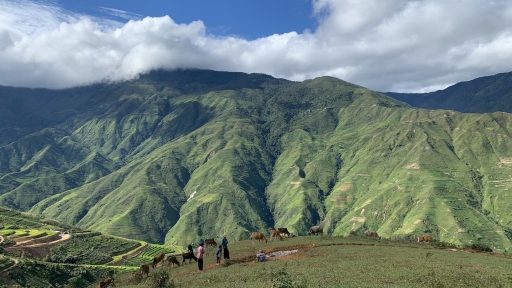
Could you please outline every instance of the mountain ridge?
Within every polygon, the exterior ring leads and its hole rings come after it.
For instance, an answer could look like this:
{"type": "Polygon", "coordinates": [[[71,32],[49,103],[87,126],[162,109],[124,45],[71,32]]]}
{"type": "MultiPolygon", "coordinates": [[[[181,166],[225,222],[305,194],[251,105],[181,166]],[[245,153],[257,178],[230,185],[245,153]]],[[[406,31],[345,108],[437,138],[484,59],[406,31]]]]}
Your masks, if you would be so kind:
{"type": "Polygon", "coordinates": [[[442,90],[426,93],[404,93],[386,92],[382,93],[401,101],[405,102],[414,107],[429,109],[440,109],[453,110],[466,113],[477,113],[496,112],[498,111],[512,113],[512,102],[509,100],[512,96],[512,72],[507,73],[501,73],[494,75],[481,77],[468,81],[460,82],[442,90]]]}
{"type": "MultiPolygon", "coordinates": [[[[304,235],[311,225],[322,224],[328,233],[347,236],[350,230],[376,230],[384,237],[408,237],[413,234],[428,233],[441,241],[454,242],[482,241],[508,249],[512,235],[512,215],[506,211],[510,197],[508,176],[512,167],[510,114],[497,112],[490,114],[461,114],[453,111],[417,109],[384,95],[332,77],[322,77],[301,82],[294,82],[265,75],[194,70],[155,71],[128,82],[55,91],[56,110],[66,107],[68,112],[59,114],[53,110],[30,112],[37,116],[51,118],[47,127],[22,137],[13,132],[5,137],[17,140],[0,144],[0,205],[30,211],[106,233],[155,242],[178,244],[196,242],[198,237],[209,238],[227,233],[231,239],[246,239],[251,231],[266,231],[270,228],[287,227],[295,234],[304,235]]],[[[14,127],[19,124],[4,116],[3,121],[14,127]]]]}

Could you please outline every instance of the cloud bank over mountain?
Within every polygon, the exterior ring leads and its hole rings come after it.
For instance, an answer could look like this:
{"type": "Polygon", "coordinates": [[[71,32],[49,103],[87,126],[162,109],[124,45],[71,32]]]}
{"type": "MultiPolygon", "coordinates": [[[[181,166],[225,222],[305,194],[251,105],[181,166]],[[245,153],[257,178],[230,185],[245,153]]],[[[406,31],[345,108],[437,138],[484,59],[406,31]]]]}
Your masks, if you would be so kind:
{"type": "MultiPolygon", "coordinates": [[[[96,16],[82,15],[65,10],[50,2],[32,2],[24,0],[0,0],[0,85],[31,87],[64,88],[104,81],[118,81],[135,78],[141,73],[156,69],[192,68],[261,73],[294,80],[330,75],[379,91],[428,91],[445,87],[456,82],[486,75],[512,70],[512,1],[454,0],[407,1],[403,0],[380,1],[376,0],[316,0],[312,2],[314,15],[320,21],[317,30],[276,34],[250,41],[236,36],[223,36],[208,34],[204,22],[177,23],[170,17],[148,17],[123,23],[96,16]]],[[[138,15],[110,9],[120,15],[138,15]]]]}

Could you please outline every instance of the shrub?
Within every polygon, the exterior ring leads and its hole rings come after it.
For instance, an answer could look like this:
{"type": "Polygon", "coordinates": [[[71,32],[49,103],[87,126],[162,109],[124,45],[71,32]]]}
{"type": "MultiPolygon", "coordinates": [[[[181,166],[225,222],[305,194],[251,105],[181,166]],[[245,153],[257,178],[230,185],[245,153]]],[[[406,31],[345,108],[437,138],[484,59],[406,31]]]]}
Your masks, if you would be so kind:
{"type": "Polygon", "coordinates": [[[297,283],[294,281],[292,281],[291,277],[284,267],[275,272],[272,272],[271,275],[272,287],[275,288],[303,288],[307,287],[305,283],[297,283]]]}
{"type": "Polygon", "coordinates": [[[86,282],[82,279],[79,277],[71,277],[67,282],[67,287],[72,288],[78,288],[87,286],[87,282],[86,282]]]}
{"type": "Polygon", "coordinates": [[[490,252],[494,251],[486,244],[482,243],[471,243],[473,244],[468,244],[464,245],[464,248],[467,249],[477,250],[478,251],[490,252]]]}
{"type": "Polygon", "coordinates": [[[169,274],[168,272],[164,270],[160,270],[160,271],[154,273],[148,282],[148,287],[153,288],[170,288],[177,287],[176,283],[175,283],[174,279],[170,279],[169,274]]]}
{"type": "Polygon", "coordinates": [[[433,242],[433,244],[435,247],[446,248],[458,248],[458,246],[452,243],[445,242],[441,241],[435,241],[437,242],[433,242]]]}

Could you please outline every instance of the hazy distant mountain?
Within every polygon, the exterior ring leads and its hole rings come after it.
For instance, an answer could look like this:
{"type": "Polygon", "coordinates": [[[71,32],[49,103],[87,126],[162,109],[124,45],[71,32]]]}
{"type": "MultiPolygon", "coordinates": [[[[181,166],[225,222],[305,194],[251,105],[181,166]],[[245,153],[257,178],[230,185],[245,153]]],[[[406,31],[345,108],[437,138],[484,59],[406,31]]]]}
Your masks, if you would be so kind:
{"type": "Polygon", "coordinates": [[[444,109],[472,113],[481,113],[501,111],[504,112],[512,112],[512,72],[509,72],[475,79],[470,81],[458,83],[443,90],[427,93],[403,93],[385,92],[385,94],[399,100],[407,103],[415,107],[430,109],[444,109]]]}
{"type": "Polygon", "coordinates": [[[440,240],[461,243],[478,240],[502,247],[510,247],[512,235],[512,191],[512,116],[506,113],[474,114],[416,109],[376,92],[330,77],[298,82],[276,79],[266,75],[192,70],[170,72],[153,72],[129,82],[97,85],[58,91],[0,87],[0,205],[38,213],[87,228],[138,239],[181,244],[203,238],[218,237],[225,232],[233,239],[247,238],[251,231],[266,231],[273,227],[287,227],[293,233],[305,235],[310,225],[322,224],[329,234],[346,235],[352,230],[373,229],[385,238],[427,233],[440,240]]]}

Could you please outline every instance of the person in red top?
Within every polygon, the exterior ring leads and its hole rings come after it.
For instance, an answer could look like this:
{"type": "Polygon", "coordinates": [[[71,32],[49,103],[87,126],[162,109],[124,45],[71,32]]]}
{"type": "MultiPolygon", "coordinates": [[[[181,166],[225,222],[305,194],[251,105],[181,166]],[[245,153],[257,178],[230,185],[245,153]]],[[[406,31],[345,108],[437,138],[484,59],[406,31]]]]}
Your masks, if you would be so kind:
{"type": "Polygon", "coordinates": [[[198,267],[199,271],[203,271],[203,264],[204,248],[204,244],[205,243],[201,242],[199,247],[197,249],[197,259],[198,267]]]}

